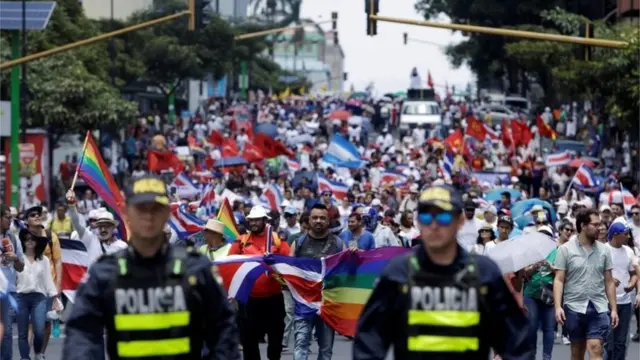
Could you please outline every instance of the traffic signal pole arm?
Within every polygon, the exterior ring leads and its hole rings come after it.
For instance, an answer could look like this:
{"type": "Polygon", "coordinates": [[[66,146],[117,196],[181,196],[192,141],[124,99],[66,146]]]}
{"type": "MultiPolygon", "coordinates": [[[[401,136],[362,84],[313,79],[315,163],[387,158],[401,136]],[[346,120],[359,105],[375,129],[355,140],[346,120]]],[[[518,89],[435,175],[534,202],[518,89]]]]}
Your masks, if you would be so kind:
{"type": "Polygon", "coordinates": [[[370,20],[388,22],[429,27],[485,34],[521,38],[583,45],[613,48],[624,48],[628,46],[626,42],[610,40],[572,36],[552,34],[518,30],[477,26],[471,25],[442,23],[427,21],[398,18],[374,15],[369,15],[370,20]]]}
{"type": "Polygon", "coordinates": [[[13,60],[0,63],[0,70],[4,70],[28,62],[69,50],[88,45],[117,36],[135,31],[159,24],[177,19],[182,17],[191,15],[191,11],[183,11],[178,13],[159,18],[138,24],[83,40],[68,44],[48,50],[33,54],[13,60]]]}
{"type": "MultiPolygon", "coordinates": [[[[312,24],[300,24],[298,25],[290,26],[272,29],[249,33],[238,35],[233,38],[236,40],[241,40],[253,38],[282,32],[289,30],[293,30],[304,27],[314,25],[312,24]]],[[[332,22],[332,20],[329,20],[316,23],[318,25],[327,23],[332,22]]]]}

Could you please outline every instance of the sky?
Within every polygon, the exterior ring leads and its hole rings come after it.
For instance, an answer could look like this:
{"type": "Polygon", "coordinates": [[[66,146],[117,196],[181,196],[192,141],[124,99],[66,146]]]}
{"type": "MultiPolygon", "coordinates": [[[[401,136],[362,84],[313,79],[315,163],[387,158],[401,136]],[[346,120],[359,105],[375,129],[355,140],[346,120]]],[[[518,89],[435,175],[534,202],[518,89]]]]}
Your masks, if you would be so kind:
{"type": "MultiPolygon", "coordinates": [[[[345,70],[348,74],[348,80],[344,90],[348,90],[352,83],[356,90],[362,90],[370,83],[374,84],[376,91],[381,93],[403,91],[409,87],[411,68],[416,67],[425,84],[429,70],[437,92],[444,93],[445,84],[454,85],[459,89],[464,89],[468,83],[474,81],[473,75],[466,65],[455,70],[449,63],[442,47],[462,41],[464,37],[458,33],[454,34],[447,30],[401,24],[378,22],[378,35],[373,37],[366,36],[366,16],[364,12],[364,0],[302,0],[301,17],[306,18],[327,20],[331,18],[331,11],[338,11],[338,25],[339,41],[345,54],[345,70]],[[408,32],[409,42],[405,47],[403,40],[403,32],[408,32]],[[410,39],[430,42],[434,45],[414,42],[410,39]]],[[[380,15],[421,20],[425,20],[414,9],[415,0],[380,0],[380,15]]],[[[331,24],[324,24],[323,28],[330,29],[331,24]]]]}

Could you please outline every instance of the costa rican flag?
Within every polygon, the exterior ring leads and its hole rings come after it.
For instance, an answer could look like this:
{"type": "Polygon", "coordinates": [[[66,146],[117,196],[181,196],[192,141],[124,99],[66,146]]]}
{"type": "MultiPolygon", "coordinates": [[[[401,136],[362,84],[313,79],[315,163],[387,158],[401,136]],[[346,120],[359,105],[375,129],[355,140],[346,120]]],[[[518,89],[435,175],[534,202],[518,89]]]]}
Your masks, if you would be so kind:
{"type": "Polygon", "coordinates": [[[483,125],[486,134],[486,138],[488,138],[491,140],[497,140],[500,138],[500,134],[491,128],[492,127],[486,124],[484,122],[483,125]]]}
{"type": "Polygon", "coordinates": [[[286,282],[296,303],[295,310],[295,314],[303,316],[320,313],[322,303],[323,273],[323,262],[317,261],[311,261],[307,258],[302,258],[279,256],[273,256],[276,260],[270,267],[286,282]]]}
{"type": "Polygon", "coordinates": [[[59,240],[61,251],[62,273],[61,286],[63,294],[73,303],[75,298],[76,289],[82,281],[91,262],[87,249],[83,242],[79,240],[64,238],[60,238],[59,240]]]}
{"type": "Polygon", "coordinates": [[[545,158],[545,164],[547,167],[551,167],[567,165],[571,162],[572,156],[570,151],[567,150],[562,152],[547,155],[545,158]]]}
{"type": "Polygon", "coordinates": [[[407,177],[401,174],[396,173],[387,171],[382,174],[380,181],[381,184],[388,183],[389,183],[393,184],[397,186],[401,185],[407,181],[407,177]]]}
{"type": "Polygon", "coordinates": [[[591,169],[583,164],[579,167],[574,176],[571,183],[576,186],[580,188],[585,189],[591,188],[599,186],[599,182],[596,178],[591,169]]]}
{"type": "Polygon", "coordinates": [[[326,191],[326,190],[331,191],[334,197],[338,200],[343,200],[347,196],[349,189],[348,185],[341,182],[335,181],[330,180],[323,175],[318,173],[317,179],[318,189],[319,192],[326,191]]]}
{"type": "Polygon", "coordinates": [[[267,202],[269,206],[272,210],[280,212],[281,204],[283,203],[284,199],[277,185],[272,183],[264,190],[262,196],[267,202]]]}
{"type": "Polygon", "coordinates": [[[207,216],[214,216],[215,203],[214,203],[216,195],[214,186],[212,184],[208,184],[199,203],[199,207],[205,208],[205,212],[207,216]]]}
{"type": "Polygon", "coordinates": [[[626,211],[629,211],[634,204],[636,204],[637,200],[630,191],[621,186],[621,190],[617,190],[609,192],[609,203],[612,204],[616,203],[617,204],[623,204],[626,211]]]}
{"type": "Polygon", "coordinates": [[[301,165],[298,161],[289,159],[290,158],[286,158],[286,162],[288,170],[293,174],[294,173],[295,173],[301,169],[301,165]]]}
{"type": "Polygon", "coordinates": [[[214,262],[222,279],[223,285],[227,293],[229,298],[233,298],[242,303],[246,303],[248,299],[254,284],[259,277],[266,273],[269,269],[263,262],[264,256],[230,255],[214,262]]]}
{"type": "Polygon", "coordinates": [[[188,237],[204,230],[205,222],[181,209],[178,209],[171,212],[171,215],[169,219],[169,225],[176,233],[179,239],[184,239],[188,237]]]}
{"type": "Polygon", "coordinates": [[[453,155],[448,152],[444,154],[443,159],[439,161],[439,169],[445,179],[450,179],[453,171],[454,165],[454,160],[453,155]]]}
{"type": "Polygon", "coordinates": [[[190,197],[196,195],[200,193],[200,189],[192,182],[188,175],[181,171],[176,177],[170,185],[171,188],[175,188],[178,196],[183,197],[190,197]]]}

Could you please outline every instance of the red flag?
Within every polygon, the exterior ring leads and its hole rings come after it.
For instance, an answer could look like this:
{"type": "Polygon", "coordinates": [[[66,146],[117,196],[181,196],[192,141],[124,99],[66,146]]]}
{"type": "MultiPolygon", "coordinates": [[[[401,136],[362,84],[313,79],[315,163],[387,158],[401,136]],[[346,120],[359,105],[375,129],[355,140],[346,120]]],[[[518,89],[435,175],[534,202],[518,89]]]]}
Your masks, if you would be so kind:
{"type": "Polygon", "coordinates": [[[148,150],[148,159],[147,157],[149,171],[156,172],[168,169],[173,169],[174,173],[178,174],[184,170],[184,165],[174,152],[168,151],[148,150]]]}
{"type": "Polygon", "coordinates": [[[238,156],[239,152],[239,149],[237,143],[232,139],[225,139],[223,143],[222,149],[221,154],[222,152],[222,157],[229,157],[238,156]]]}
{"type": "Polygon", "coordinates": [[[427,82],[428,87],[432,89],[434,88],[434,85],[432,77],[430,73],[430,71],[428,71],[428,75],[427,82]]]}
{"type": "Polygon", "coordinates": [[[267,159],[273,158],[278,156],[283,155],[290,157],[294,157],[295,153],[289,149],[281,142],[274,139],[263,133],[259,133],[254,136],[254,144],[260,151],[264,156],[267,159]]]}
{"type": "Polygon", "coordinates": [[[444,141],[444,142],[454,153],[459,154],[462,150],[464,136],[461,130],[457,129],[456,131],[447,137],[444,141]]]}
{"type": "Polygon", "coordinates": [[[541,136],[549,138],[553,140],[557,139],[557,132],[548,124],[544,121],[540,115],[539,114],[536,118],[536,125],[538,129],[538,132],[541,136]]]}
{"type": "Polygon", "coordinates": [[[472,115],[467,118],[467,123],[466,134],[480,141],[484,141],[487,135],[487,132],[485,128],[483,123],[472,115]]]}
{"type": "Polygon", "coordinates": [[[264,156],[258,147],[252,143],[246,142],[244,145],[244,149],[242,155],[248,162],[258,162],[263,160],[264,156]]]}
{"type": "Polygon", "coordinates": [[[511,124],[513,135],[516,145],[520,146],[521,145],[527,146],[531,140],[532,140],[533,136],[527,124],[518,120],[511,120],[511,124]]]}
{"type": "Polygon", "coordinates": [[[224,142],[225,139],[224,139],[223,135],[218,132],[214,130],[209,137],[208,140],[209,143],[215,146],[222,146],[224,142]]]}
{"type": "Polygon", "coordinates": [[[504,120],[503,119],[501,128],[502,136],[502,141],[505,147],[513,147],[515,146],[514,135],[512,131],[511,125],[511,121],[509,120],[504,120]]]}
{"type": "Polygon", "coordinates": [[[248,121],[240,121],[236,122],[236,127],[237,129],[235,133],[240,134],[242,129],[244,129],[245,134],[250,138],[248,139],[253,139],[254,136],[251,122],[247,120],[248,121]]]}

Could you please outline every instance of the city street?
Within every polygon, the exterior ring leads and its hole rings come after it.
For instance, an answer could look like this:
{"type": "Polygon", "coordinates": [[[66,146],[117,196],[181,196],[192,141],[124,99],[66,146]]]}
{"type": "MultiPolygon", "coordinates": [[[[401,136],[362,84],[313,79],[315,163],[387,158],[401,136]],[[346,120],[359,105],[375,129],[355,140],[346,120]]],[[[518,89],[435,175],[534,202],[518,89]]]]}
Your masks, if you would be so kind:
{"type": "MultiPolygon", "coordinates": [[[[332,360],[346,360],[351,359],[351,342],[342,336],[336,338],[332,360]]],[[[62,360],[62,350],[63,338],[58,339],[52,338],[49,345],[46,355],[47,360],[62,360]]],[[[567,345],[563,345],[557,340],[554,348],[553,359],[566,360],[570,358],[570,347],[567,345]]],[[[640,359],[640,344],[636,343],[630,342],[627,359],[640,359]]],[[[17,330],[14,326],[14,360],[19,358],[17,343],[17,330]]],[[[282,360],[293,360],[292,349],[283,354],[282,360]]],[[[309,356],[309,359],[316,359],[317,355],[317,346],[312,346],[313,353],[309,356]]],[[[261,347],[263,359],[266,359],[266,345],[262,344],[261,347]]],[[[538,352],[542,350],[541,335],[538,338],[538,352]]],[[[538,353],[536,359],[541,359],[541,354],[538,353]]],[[[390,354],[387,359],[394,359],[390,354]]]]}

